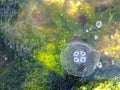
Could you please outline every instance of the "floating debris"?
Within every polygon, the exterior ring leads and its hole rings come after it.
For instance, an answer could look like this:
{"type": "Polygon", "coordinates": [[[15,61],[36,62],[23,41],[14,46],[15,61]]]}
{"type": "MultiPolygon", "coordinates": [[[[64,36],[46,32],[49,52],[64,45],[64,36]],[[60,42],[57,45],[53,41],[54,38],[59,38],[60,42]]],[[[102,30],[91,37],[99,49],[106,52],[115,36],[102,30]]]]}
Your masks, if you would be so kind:
{"type": "Polygon", "coordinates": [[[13,45],[8,46],[12,49],[13,49],[13,45]]]}
{"type": "Polygon", "coordinates": [[[102,26],[102,21],[97,21],[96,23],[96,27],[99,28],[103,27],[102,26]]]}

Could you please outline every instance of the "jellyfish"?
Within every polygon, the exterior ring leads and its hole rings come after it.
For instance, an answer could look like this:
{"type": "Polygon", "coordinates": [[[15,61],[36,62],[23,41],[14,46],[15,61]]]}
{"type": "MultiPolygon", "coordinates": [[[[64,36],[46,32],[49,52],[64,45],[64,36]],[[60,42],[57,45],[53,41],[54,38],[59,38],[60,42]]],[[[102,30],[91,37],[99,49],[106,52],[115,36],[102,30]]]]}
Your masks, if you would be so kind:
{"type": "Polygon", "coordinates": [[[80,76],[82,77],[92,75],[90,74],[94,73],[95,70],[98,66],[98,68],[102,68],[102,63],[100,61],[100,55],[99,51],[94,48],[88,44],[84,42],[80,41],[73,41],[63,46],[61,53],[61,63],[64,69],[70,74],[76,76],[80,76]]]}

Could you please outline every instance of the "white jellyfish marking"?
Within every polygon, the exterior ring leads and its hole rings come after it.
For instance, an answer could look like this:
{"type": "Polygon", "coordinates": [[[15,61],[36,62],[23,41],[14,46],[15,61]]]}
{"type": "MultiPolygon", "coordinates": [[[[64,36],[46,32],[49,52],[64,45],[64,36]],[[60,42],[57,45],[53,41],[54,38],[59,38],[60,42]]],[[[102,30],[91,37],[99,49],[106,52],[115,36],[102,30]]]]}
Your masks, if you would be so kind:
{"type": "Polygon", "coordinates": [[[79,63],[79,61],[80,61],[78,57],[74,57],[74,62],[79,63]]]}
{"type": "Polygon", "coordinates": [[[99,36],[98,35],[94,35],[94,39],[97,40],[99,36]]]}
{"type": "Polygon", "coordinates": [[[103,27],[102,26],[102,21],[97,21],[96,23],[96,27],[99,28],[103,27]]]}
{"type": "Polygon", "coordinates": [[[79,51],[75,51],[73,54],[73,56],[79,56],[79,51]]]}
{"type": "Polygon", "coordinates": [[[100,61],[97,65],[98,68],[102,68],[103,67],[101,62],[100,61]]]}
{"type": "Polygon", "coordinates": [[[82,56],[86,56],[86,52],[82,51],[80,51],[80,55],[82,56]]]}
{"type": "Polygon", "coordinates": [[[108,51],[104,51],[104,54],[107,55],[110,53],[108,51]]]}
{"type": "Polygon", "coordinates": [[[81,63],[85,63],[86,61],[86,57],[80,57],[80,61],[81,63]]]}

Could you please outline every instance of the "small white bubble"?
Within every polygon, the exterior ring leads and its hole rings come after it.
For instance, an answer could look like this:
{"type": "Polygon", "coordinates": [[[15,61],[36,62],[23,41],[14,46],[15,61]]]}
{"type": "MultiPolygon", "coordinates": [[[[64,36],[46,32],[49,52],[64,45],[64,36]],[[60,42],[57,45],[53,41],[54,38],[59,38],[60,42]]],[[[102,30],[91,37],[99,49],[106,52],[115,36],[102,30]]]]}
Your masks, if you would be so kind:
{"type": "Polygon", "coordinates": [[[88,28],[87,30],[86,28],[86,32],[89,32],[88,28]]]}
{"type": "Polygon", "coordinates": [[[112,60],[112,65],[114,65],[114,60],[112,60]]]}
{"type": "Polygon", "coordinates": [[[108,51],[104,51],[104,54],[107,55],[110,53],[108,51]]]}
{"type": "Polygon", "coordinates": [[[112,39],[114,39],[114,36],[112,35],[109,37],[112,39]]]}
{"type": "Polygon", "coordinates": [[[82,8],[81,6],[80,10],[84,9],[82,8]]]}
{"type": "Polygon", "coordinates": [[[10,46],[11,50],[13,47],[11,44],[10,46]]]}
{"type": "Polygon", "coordinates": [[[4,60],[7,61],[9,59],[6,57],[4,57],[4,60]]]}
{"type": "Polygon", "coordinates": [[[75,24],[77,25],[79,23],[76,22],[75,24]]]}
{"type": "Polygon", "coordinates": [[[69,20],[66,21],[69,22],[69,20]]]}
{"type": "Polygon", "coordinates": [[[103,27],[102,26],[102,21],[97,21],[96,23],[96,27],[99,28],[103,27]]]}
{"type": "Polygon", "coordinates": [[[93,28],[89,28],[89,31],[93,30],[91,29],[93,28]]]}
{"type": "Polygon", "coordinates": [[[111,53],[116,54],[116,52],[114,51],[111,53]]]}
{"type": "Polygon", "coordinates": [[[63,14],[60,14],[60,16],[63,16],[63,14]]]}
{"type": "Polygon", "coordinates": [[[96,40],[100,37],[98,35],[94,35],[94,39],[96,40]]]}
{"type": "Polygon", "coordinates": [[[7,59],[9,58],[5,55],[2,56],[5,61],[9,60],[7,59]]]}

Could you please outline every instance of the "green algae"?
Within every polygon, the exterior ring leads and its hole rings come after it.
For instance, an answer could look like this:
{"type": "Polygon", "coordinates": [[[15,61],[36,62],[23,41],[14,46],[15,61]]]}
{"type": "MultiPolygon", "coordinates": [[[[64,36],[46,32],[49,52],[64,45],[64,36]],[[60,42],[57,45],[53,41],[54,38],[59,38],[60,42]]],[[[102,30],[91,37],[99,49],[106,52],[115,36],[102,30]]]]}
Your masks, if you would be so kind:
{"type": "MultiPolygon", "coordinates": [[[[33,1],[34,2],[30,1],[25,1],[25,4],[24,3],[20,2],[21,6],[20,18],[15,22],[22,26],[21,27],[17,27],[15,28],[16,32],[14,36],[10,36],[12,37],[8,39],[12,42],[15,47],[17,41],[21,46],[17,47],[18,49],[19,47],[18,51],[16,48],[13,51],[15,50],[18,55],[20,59],[16,58],[16,63],[11,70],[12,71],[7,71],[7,74],[2,75],[0,83],[0,86],[1,90],[33,90],[44,90],[42,89],[49,90],[67,90],[71,89],[86,90],[99,89],[97,90],[110,88],[113,89],[119,89],[119,83],[116,84],[112,81],[107,82],[107,81],[103,82],[95,81],[91,82],[91,81],[82,84],[82,81],[80,81],[80,78],[71,76],[69,75],[64,71],[60,62],[60,53],[63,46],[67,43],[72,40],[72,36],[73,38],[75,34],[76,35],[81,39],[85,40],[96,47],[98,46],[99,42],[94,40],[93,36],[97,34],[98,35],[103,37],[109,34],[109,29],[111,29],[107,26],[113,22],[117,22],[119,18],[120,13],[119,15],[120,6],[118,5],[109,6],[104,12],[95,12],[95,7],[89,4],[85,4],[85,5],[81,7],[83,8],[83,12],[76,12],[81,14],[86,14],[88,15],[88,19],[83,27],[78,21],[77,15],[70,15],[65,12],[62,7],[62,4],[58,5],[55,3],[50,4],[52,5],[48,5],[43,4],[42,0],[40,3],[44,5],[39,5],[39,1],[37,0],[33,1]],[[49,23],[42,25],[34,26],[31,21],[30,18],[32,15],[29,17],[28,12],[29,14],[32,12],[30,8],[30,3],[31,2],[36,5],[35,1],[36,2],[38,3],[37,8],[39,12],[39,10],[44,14],[42,15],[46,15],[53,20],[49,23]],[[100,19],[103,23],[103,27],[99,29],[95,26],[95,23],[100,19]],[[84,31],[90,27],[92,27],[93,30],[88,33],[84,31]],[[21,19],[24,23],[20,24],[22,23],[18,20],[21,19]],[[25,54],[28,50],[30,52],[26,54],[25,54]],[[22,58],[26,58],[26,56],[30,58],[24,59],[22,58]],[[90,7],[87,10],[86,7],[90,7]],[[25,52],[20,52],[23,50],[25,52]],[[28,2],[29,4],[27,5],[26,5],[28,2]],[[20,37],[18,36],[21,35],[20,37]]],[[[10,58],[14,57],[15,56],[11,54],[10,55],[11,51],[3,49],[5,53],[7,53],[10,58]]],[[[103,78],[104,80],[104,74],[102,77],[98,75],[97,77],[97,75],[95,76],[98,80],[103,78]]],[[[104,55],[103,56],[102,60],[105,60],[104,55]]],[[[6,36],[12,34],[8,33],[7,34],[6,36]]],[[[99,39],[102,40],[102,38],[99,39]]],[[[6,48],[9,49],[9,47],[6,48]]]]}

